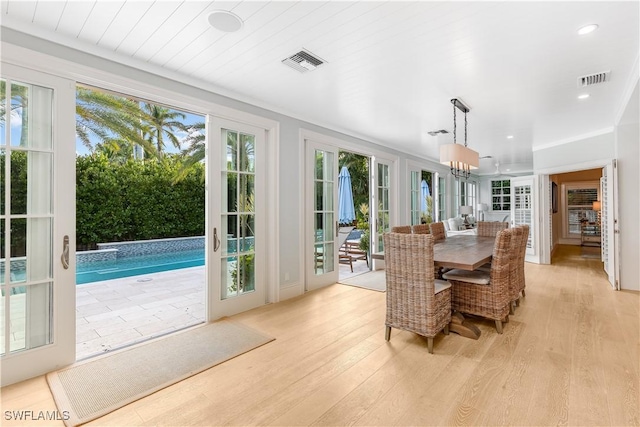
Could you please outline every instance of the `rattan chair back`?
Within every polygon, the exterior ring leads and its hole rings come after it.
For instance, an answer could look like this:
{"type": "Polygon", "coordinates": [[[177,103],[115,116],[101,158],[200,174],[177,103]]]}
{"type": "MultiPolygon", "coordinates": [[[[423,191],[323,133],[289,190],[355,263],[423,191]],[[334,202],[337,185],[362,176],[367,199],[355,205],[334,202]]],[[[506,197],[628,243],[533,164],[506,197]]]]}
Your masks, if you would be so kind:
{"type": "Polygon", "coordinates": [[[387,233],[383,236],[385,255],[386,293],[386,326],[409,331],[428,337],[433,337],[445,328],[451,320],[451,288],[444,289],[436,294],[435,289],[433,251],[434,238],[430,235],[419,234],[387,233]]]}
{"type": "Polygon", "coordinates": [[[495,237],[498,232],[509,227],[509,222],[498,222],[478,221],[477,224],[477,236],[495,237]]]}
{"type": "Polygon", "coordinates": [[[404,225],[400,226],[394,226],[391,228],[391,232],[394,233],[400,233],[407,234],[411,234],[411,226],[409,225],[404,225]]]}
{"type": "Polygon", "coordinates": [[[412,232],[415,234],[430,234],[429,224],[418,224],[412,226],[412,232]]]}
{"type": "Polygon", "coordinates": [[[437,242],[446,239],[446,233],[444,225],[442,222],[437,222],[433,223],[430,223],[429,226],[430,230],[430,234],[434,236],[434,241],[437,242]]]}

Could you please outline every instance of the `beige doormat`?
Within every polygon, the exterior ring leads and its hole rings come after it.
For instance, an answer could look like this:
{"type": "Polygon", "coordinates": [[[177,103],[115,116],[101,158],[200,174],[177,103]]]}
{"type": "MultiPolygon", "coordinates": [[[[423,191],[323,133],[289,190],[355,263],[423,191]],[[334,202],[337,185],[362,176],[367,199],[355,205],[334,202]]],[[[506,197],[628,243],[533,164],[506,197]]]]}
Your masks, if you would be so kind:
{"type": "Polygon", "coordinates": [[[359,287],[382,292],[386,292],[386,281],[385,270],[377,270],[344,279],[339,281],[339,283],[347,285],[359,287]]]}
{"type": "Polygon", "coordinates": [[[275,339],[248,327],[227,320],[223,320],[183,331],[112,353],[75,364],[59,371],[47,374],[47,379],[59,412],[67,411],[69,419],[64,422],[68,426],[74,426],[88,422],[179,381],[269,342],[275,339]]]}

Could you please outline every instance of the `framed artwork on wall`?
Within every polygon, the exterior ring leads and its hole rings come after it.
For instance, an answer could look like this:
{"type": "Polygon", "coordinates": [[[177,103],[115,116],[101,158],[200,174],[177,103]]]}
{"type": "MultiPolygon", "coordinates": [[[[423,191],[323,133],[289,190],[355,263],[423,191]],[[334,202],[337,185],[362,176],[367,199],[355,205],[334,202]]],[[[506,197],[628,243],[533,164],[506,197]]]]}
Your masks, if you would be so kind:
{"type": "Polygon", "coordinates": [[[551,199],[552,205],[552,213],[557,213],[558,211],[558,187],[556,183],[552,181],[551,186],[551,195],[552,201],[551,199]]]}

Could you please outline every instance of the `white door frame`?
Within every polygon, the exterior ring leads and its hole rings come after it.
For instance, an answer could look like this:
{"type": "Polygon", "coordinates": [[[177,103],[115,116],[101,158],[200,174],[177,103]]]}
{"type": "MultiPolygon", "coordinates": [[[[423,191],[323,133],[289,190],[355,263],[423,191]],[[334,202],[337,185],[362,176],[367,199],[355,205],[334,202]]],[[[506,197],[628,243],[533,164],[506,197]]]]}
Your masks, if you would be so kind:
{"type": "MultiPolygon", "coordinates": [[[[333,146],[337,149],[356,153],[371,158],[370,168],[370,226],[374,220],[371,216],[373,209],[373,203],[372,193],[374,189],[375,181],[371,181],[371,177],[375,157],[392,165],[391,172],[392,185],[391,198],[391,218],[398,218],[398,194],[399,190],[398,167],[399,157],[372,148],[307,129],[302,127],[299,132],[299,142],[301,148],[299,154],[300,176],[306,178],[308,166],[305,155],[306,139],[333,146]]],[[[309,233],[308,226],[308,208],[306,203],[299,203],[299,223],[304,230],[299,234],[299,247],[304,249],[305,253],[309,251],[308,242],[305,236],[309,233]]],[[[300,260],[303,265],[301,275],[305,283],[292,289],[296,290],[287,293],[288,297],[301,294],[306,290],[309,264],[305,259],[306,254],[302,254],[300,260]]],[[[306,195],[306,179],[300,179],[299,189],[300,200],[305,200],[306,195]]],[[[372,232],[370,242],[374,241],[372,232]]]]}
{"type": "Polygon", "coordinates": [[[4,386],[58,369],[75,361],[75,309],[76,305],[75,272],[75,241],[76,237],[75,220],[75,84],[76,82],[2,62],[2,77],[53,89],[53,187],[53,240],[52,256],[53,260],[52,313],[51,321],[52,343],[43,346],[14,353],[7,353],[2,358],[1,386],[4,386]],[[64,235],[69,237],[69,263],[67,269],[63,268],[61,261],[64,235]]]}
{"type": "MultiPolygon", "coordinates": [[[[606,167],[611,164],[614,167],[613,178],[611,185],[611,195],[612,199],[609,205],[609,216],[611,223],[611,229],[612,244],[610,248],[610,253],[613,259],[610,258],[610,265],[613,265],[613,272],[609,274],[609,281],[615,289],[619,289],[620,268],[619,263],[620,258],[619,253],[619,213],[617,189],[618,180],[617,175],[617,163],[615,159],[607,158],[572,165],[541,169],[534,171],[538,174],[543,175],[552,175],[606,167]]],[[[547,224],[550,220],[548,211],[542,211],[543,218],[541,219],[547,224]]],[[[549,258],[550,256],[551,247],[541,247],[541,251],[549,251],[549,258]]]]}
{"type": "Polygon", "coordinates": [[[541,226],[540,228],[539,215],[540,205],[538,183],[539,180],[537,175],[530,175],[532,176],[512,177],[510,181],[511,193],[511,225],[515,226],[520,224],[516,220],[515,211],[516,195],[514,189],[517,186],[531,186],[531,214],[530,229],[531,247],[527,248],[525,260],[528,262],[539,263],[541,258],[540,240],[541,226]]]}
{"type": "Polygon", "coordinates": [[[270,282],[267,278],[268,239],[267,178],[267,159],[268,131],[261,127],[208,115],[207,120],[207,162],[206,227],[205,250],[207,286],[207,319],[211,321],[264,305],[270,300],[270,282]],[[217,245],[223,238],[220,234],[224,228],[221,222],[221,212],[222,200],[227,195],[222,193],[221,178],[224,163],[223,152],[226,147],[226,142],[222,140],[222,129],[227,129],[255,135],[255,155],[256,161],[255,172],[255,269],[255,291],[222,300],[221,278],[222,274],[221,252],[217,245]]]}
{"type": "Polygon", "coordinates": [[[305,202],[307,215],[304,227],[305,244],[301,247],[304,248],[301,258],[304,263],[306,272],[305,291],[311,291],[337,282],[339,278],[338,215],[338,147],[306,138],[304,146],[306,171],[304,176],[305,188],[305,202]],[[322,240],[328,241],[333,238],[333,245],[332,270],[321,274],[316,274],[315,267],[317,260],[315,250],[315,241],[316,220],[315,215],[311,214],[315,211],[314,205],[316,201],[315,188],[315,154],[318,149],[333,155],[333,198],[332,202],[333,208],[333,216],[332,227],[327,237],[322,240]]]}

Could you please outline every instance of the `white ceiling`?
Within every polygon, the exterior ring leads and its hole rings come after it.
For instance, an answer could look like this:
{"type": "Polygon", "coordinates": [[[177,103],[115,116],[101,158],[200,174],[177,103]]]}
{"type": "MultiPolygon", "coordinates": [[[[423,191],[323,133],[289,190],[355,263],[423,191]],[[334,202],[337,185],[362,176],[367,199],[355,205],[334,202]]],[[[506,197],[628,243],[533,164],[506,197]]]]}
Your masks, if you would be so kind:
{"type": "MultiPolygon", "coordinates": [[[[201,84],[255,104],[424,157],[438,159],[438,146],[452,141],[452,135],[428,136],[427,131],[443,129],[453,132],[452,98],[459,98],[469,105],[468,146],[493,159],[481,160],[481,173],[494,173],[496,159],[502,171],[523,171],[532,169],[532,147],[543,146],[611,129],[619,112],[626,85],[639,51],[639,2],[584,1],[562,2],[342,2],[170,1],[1,1],[2,25],[193,84],[201,84]],[[225,34],[208,26],[207,13],[219,9],[232,11],[245,21],[242,31],[225,34]],[[314,71],[302,74],[282,64],[282,60],[304,48],[328,62],[314,71]],[[576,83],[579,76],[611,70],[611,81],[581,90],[576,83]],[[598,23],[599,30],[581,37],[576,30],[587,23],[598,23]],[[592,95],[587,100],[576,99],[581,92],[592,95]]],[[[458,115],[458,143],[463,140],[462,116],[458,115]]]]}

